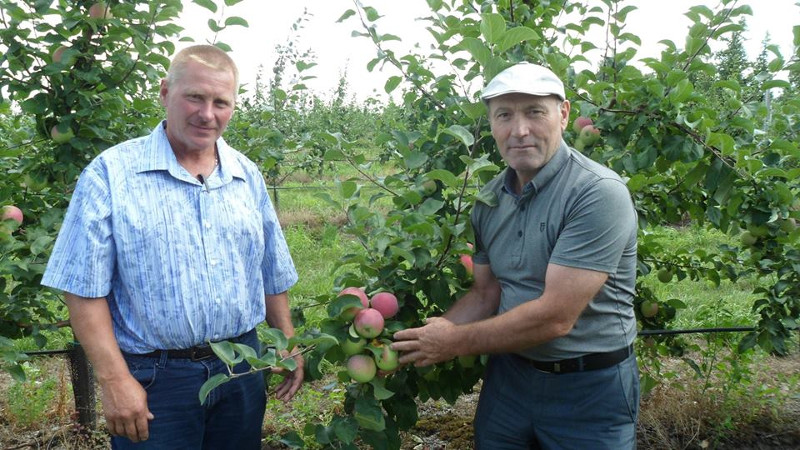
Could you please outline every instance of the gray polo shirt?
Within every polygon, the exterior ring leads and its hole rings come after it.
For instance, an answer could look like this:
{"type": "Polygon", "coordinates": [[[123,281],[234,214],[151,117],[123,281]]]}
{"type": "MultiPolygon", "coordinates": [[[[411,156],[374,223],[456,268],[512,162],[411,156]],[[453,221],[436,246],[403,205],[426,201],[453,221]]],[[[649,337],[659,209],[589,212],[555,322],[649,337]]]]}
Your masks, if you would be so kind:
{"type": "Polygon", "coordinates": [[[609,273],[606,283],[584,311],[568,335],[520,352],[525,357],[545,361],[559,360],[583,355],[587,353],[612,351],[630,344],[636,336],[636,323],[633,305],[636,272],[637,216],[627,187],[617,174],[571,148],[562,140],[560,147],[552,158],[525,187],[521,195],[516,195],[512,188],[516,175],[513,170],[506,169],[483,188],[497,196],[497,205],[493,207],[481,202],[474,204],[471,217],[476,237],[475,264],[489,264],[502,289],[499,314],[528,301],[536,301],[544,291],[546,270],[549,263],[609,273]]]}

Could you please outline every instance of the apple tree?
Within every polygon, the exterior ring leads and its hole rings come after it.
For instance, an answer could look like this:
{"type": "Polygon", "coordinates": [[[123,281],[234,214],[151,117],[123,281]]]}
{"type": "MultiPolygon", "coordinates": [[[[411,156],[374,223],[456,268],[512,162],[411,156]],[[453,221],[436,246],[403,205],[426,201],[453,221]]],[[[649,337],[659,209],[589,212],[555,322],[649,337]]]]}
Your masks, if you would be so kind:
{"type": "MultiPolygon", "coordinates": [[[[118,142],[147,133],[164,117],[158,101],[158,84],[164,75],[182,28],[175,23],[183,7],[179,0],[75,1],[34,0],[25,2],[0,0],[0,168],[5,177],[0,189],[0,206],[16,204],[24,213],[24,222],[18,227],[9,228],[7,223],[0,223],[0,354],[5,366],[17,377],[25,376],[17,362],[25,356],[11,351],[11,339],[31,336],[40,347],[47,341],[43,332],[65,324],[66,312],[53,292],[41,288],[40,283],[46,262],[78,175],[95,155],[118,142]]],[[[209,19],[209,26],[217,33],[227,26],[247,25],[243,18],[229,17],[223,20],[209,19]]],[[[216,12],[217,4],[211,0],[196,0],[204,7],[216,12]]],[[[227,6],[242,0],[225,0],[227,6]]]]}
{"type": "MultiPolygon", "coordinates": [[[[427,55],[420,49],[403,55],[391,46],[401,37],[380,32],[380,12],[358,2],[339,19],[357,22],[360,35],[374,42],[377,55],[367,67],[393,73],[385,83],[387,93],[401,88],[408,126],[382,135],[377,142],[400,171],[396,174],[367,180],[380,189],[369,197],[358,180],[341,181],[337,194],[325,198],[348,216],[346,231],[356,236],[364,251],[344,256],[336,287],[361,286],[367,293],[387,290],[396,294],[401,308],[391,329],[421,325],[426,317],[439,315],[469,287],[470,277],[459,260],[472,236],[468,218],[472,203],[497,201],[479,190],[480,185],[499,170],[500,159],[494,148],[478,93],[482,83],[509,65],[524,60],[547,65],[565,81],[575,117],[589,117],[599,134],[582,138],[581,151],[616,170],[627,182],[637,209],[640,224],[639,275],[659,270],[666,277],[716,284],[751,274],[758,278],[753,309],[760,317],[756,330],[740,340],[740,351],[759,346],[771,352],[786,353],[786,343],[800,313],[800,262],[798,218],[798,147],[786,134],[798,129],[798,98],[782,98],[778,115],[761,100],[768,91],[788,95],[789,83],[779,78],[782,71],[797,73],[800,27],[794,27],[795,55],[786,60],[775,46],[768,47],[769,58],[757,96],[745,95],[745,87],[733,80],[717,80],[714,85],[723,93],[725,109],[692,85],[698,76],[714,74],[711,46],[744,29],[738,20],[752,13],[749,7],[725,0],[717,10],[695,5],[686,12],[692,23],[683,42],[662,41],[658,57],[638,57],[641,39],[624,26],[634,7],[621,1],[548,2],[429,0],[430,15],[424,18],[435,44],[427,55]],[[687,221],[743,239],[741,244],[688,252],[660,246],[647,232],[653,227],[687,221]],[[606,36],[606,44],[599,46],[593,35],[606,36]]],[[[472,389],[480,373],[457,359],[425,370],[406,366],[381,378],[349,384],[344,410],[329,423],[306,426],[305,436],[332,448],[356,448],[359,442],[378,448],[399,448],[398,432],[416,423],[416,399],[441,398],[451,401],[472,389]]],[[[344,362],[349,329],[341,310],[357,305],[356,300],[330,296],[329,317],[320,324],[321,332],[338,338],[339,346],[320,346],[308,365],[308,372],[317,376],[320,361],[344,362]]],[[[661,299],[639,281],[636,306],[641,328],[663,328],[684,305],[675,299],[661,299]]],[[[349,160],[357,168],[369,163],[355,145],[334,132],[325,158],[349,160]]],[[[575,143],[580,131],[570,128],[564,138],[575,143]]],[[[679,343],[670,342],[672,352],[681,352],[679,343]]]]}

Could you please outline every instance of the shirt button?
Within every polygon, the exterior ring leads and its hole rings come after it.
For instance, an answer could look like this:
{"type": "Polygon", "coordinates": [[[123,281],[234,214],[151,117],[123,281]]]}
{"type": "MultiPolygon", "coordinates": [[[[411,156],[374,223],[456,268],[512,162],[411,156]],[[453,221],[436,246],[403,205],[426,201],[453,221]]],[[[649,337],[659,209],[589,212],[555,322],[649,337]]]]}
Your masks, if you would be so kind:
{"type": "Polygon", "coordinates": [[[219,334],[215,334],[214,336],[214,340],[216,341],[220,339],[219,334]]]}
{"type": "Polygon", "coordinates": [[[216,298],[215,301],[215,303],[219,305],[221,303],[221,299],[220,298],[216,298]]]}
{"type": "Polygon", "coordinates": [[[211,224],[209,222],[205,222],[204,226],[205,226],[206,229],[210,229],[211,228],[211,224]]]}
{"type": "Polygon", "coordinates": [[[518,237],[522,237],[523,236],[523,232],[522,231],[518,231],[518,237]]]}
{"type": "Polygon", "coordinates": [[[217,260],[211,260],[210,264],[213,266],[216,266],[217,262],[217,260]]]}

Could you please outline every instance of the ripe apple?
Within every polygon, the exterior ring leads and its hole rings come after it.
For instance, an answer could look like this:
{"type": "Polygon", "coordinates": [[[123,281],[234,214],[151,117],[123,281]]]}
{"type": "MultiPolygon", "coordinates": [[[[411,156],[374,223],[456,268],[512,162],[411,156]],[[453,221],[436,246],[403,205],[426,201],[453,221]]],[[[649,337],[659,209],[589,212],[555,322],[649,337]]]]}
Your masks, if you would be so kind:
{"type": "Polygon", "coordinates": [[[113,16],[110,10],[104,2],[97,2],[90,6],[89,11],[89,17],[96,19],[109,19],[113,17],[113,16]]]}
{"type": "Polygon", "coordinates": [[[345,320],[349,321],[353,319],[360,309],[370,307],[369,306],[369,299],[367,295],[363,289],[358,287],[347,287],[340,292],[337,296],[349,295],[353,295],[359,298],[362,304],[362,308],[356,306],[349,308],[343,312],[342,311],[341,317],[345,320]]]}
{"type": "Polygon", "coordinates": [[[374,359],[368,355],[362,354],[350,356],[347,362],[346,367],[348,375],[355,381],[362,383],[366,383],[372,380],[376,376],[377,368],[374,359]]]}
{"type": "Polygon", "coordinates": [[[380,354],[375,356],[375,361],[378,368],[385,371],[390,371],[394,370],[398,367],[399,363],[399,357],[398,352],[394,350],[388,345],[384,345],[381,350],[380,354]]]}
{"type": "Polygon", "coordinates": [[[389,292],[379,292],[372,297],[370,301],[370,306],[380,312],[384,319],[390,318],[397,314],[399,307],[397,297],[393,294],[389,292]]]}
{"type": "Polygon", "coordinates": [[[341,345],[341,349],[347,356],[351,356],[362,352],[366,346],[367,342],[366,339],[362,338],[355,339],[349,336],[341,345]]]}
{"type": "Polygon", "coordinates": [[[647,318],[654,317],[658,313],[659,307],[658,303],[648,300],[644,300],[640,306],[640,310],[643,316],[647,318]]]}
{"type": "Polygon", "coordinates": [[[582,129],[588,126],[592,126],[593,122],[591,118],[580,116],[582,117],[577,117],[573,123],[573,129],[576,133],[580,133],[582,129]]]}
{"type": "Polygon", "coordinates": [[[369,339],[375,338],[383,331],[384,325],[384,319],[381,313],[377,309],[371,308],[366,308],[358,311],[354,319],[353,324],[357,334],[362,337],[369,339]]]}
{"type": "Polygon", "coordinates": [[[11,220],[16,221],[18,225],[22,224],[24,216],[22,210],[16,206],[11,205],[7,205],[2,208],[2,215],[0,218],[0,220],[11,220]]]}

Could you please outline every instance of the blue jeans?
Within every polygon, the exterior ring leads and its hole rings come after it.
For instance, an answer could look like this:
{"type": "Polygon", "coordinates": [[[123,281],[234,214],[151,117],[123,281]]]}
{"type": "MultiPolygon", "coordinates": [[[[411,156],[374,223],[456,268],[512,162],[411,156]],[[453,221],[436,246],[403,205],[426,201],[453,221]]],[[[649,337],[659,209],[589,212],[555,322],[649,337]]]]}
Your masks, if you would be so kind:
{"type": "MultiPolygon", "coordinates": [[[[150,438],[146,441],[135,443],[126,438],[112,437],[112,449],[192,449],[229,449],[244,450],[261,448],[261,434],[266,402],[264,378],[260,372],[234,379],[214,389],[207,398],[205,403],[201,405],[198,396],[201,385],[208,379],[218,373],[228,373],[225,364],[215,357],[197,361],[186,359],[170,359],[163,355],[158,358],[124,354],[132,375],[140,382],[147,392],[148,406],[155,418],[149,422],[150,438]]],[[[260,351],[257,334],[254,329],[238,341],[260,351]]],[[[236,366],[235,373],[245,372],[250,368],[246,362],[236,366]]]]}
{"type": "Polygon", "coordinates": [[[639,394],[638,370],[635,355],[612,367],[591,371],[554,374],[540,371],[514,355],[503,354],[490,357],[475,416],[475,447],[479,450],[512,449],[574,449],[611,450],[634,449],[636,445],[636,424],[638,416],[639,394]]]}

